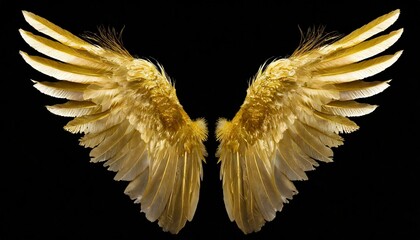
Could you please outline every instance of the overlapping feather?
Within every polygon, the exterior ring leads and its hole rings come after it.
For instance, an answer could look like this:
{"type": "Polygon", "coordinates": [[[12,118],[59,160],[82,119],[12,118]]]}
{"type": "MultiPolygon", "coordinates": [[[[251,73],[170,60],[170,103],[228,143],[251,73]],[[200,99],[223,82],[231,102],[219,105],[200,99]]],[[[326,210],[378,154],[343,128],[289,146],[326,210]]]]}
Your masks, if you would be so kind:
{"type": "Polygon", "coordinates": [[[399,15],[399,10],[395,10],[376,19],[331,44],[322,44],[316,41],[326,39],[318,35],[303,44],[289,58],[275,60],[261,69],[248,89],[246,98],[239,111],[231,121],[220,119],[217,126],[217,137],[220,142],[217,154],[221,163],[221,176],[223,184],[224,201],[229,218],[245,233],[259,231],[266,221],[274,220],[276,213],[298,192],[291,181],[308,179],[305,171],[313,170],[318,165],[317,161],[331,162],[333,158],[332,147],[343,145],[343,139],[340,134],[353,132],[360,127],[347,117],[361,116],[371,113],[377,106],[364,103],[357,103],[356,99],[368,97],[380,93],[388,87],[389,81],[363,81],[368,78],[384,70],[394,64],[401,55],[402,51],[389,55],[377,56],[395,43],[404,31],[400,29],[378,37],[373,36],[384,31],[396,21],[399,15]]]}
{"type": "Polygon", "coordinates": [[[68,102],[47,107],[50,112],[61,116],[74,117],[64,128],[73,133],[84,133],[79,143],[86,147],[93,148],[90,153],[92,162],[103,162],[109,171],[116,171],[115,180],[130,181],[124,192],[137,203],[141,203],[141,210],[150,221],[158,220],[163,230],[177,233],[193,218],[198,201],[202,169],[201,163],[206,154],[203,143],[207,135],[207,129],[204,120],[192,121],[185,112],[177,99],[175,90],[161,68],[146,60],[133,58],[119,43],[113,32],[101,32],[90,39],[93,43],[84,40],[32,13],[23,11],[24,19],[38,31],[50,38],[43,37],[24,30],[20,30],[21,37],[34,49],[48,57],[32,56],[24,52],[20,52],[24,60],[35,69],[60,81],[34,82],[37,89],[44,94],[54,97],[68,99],[68,102]]]}

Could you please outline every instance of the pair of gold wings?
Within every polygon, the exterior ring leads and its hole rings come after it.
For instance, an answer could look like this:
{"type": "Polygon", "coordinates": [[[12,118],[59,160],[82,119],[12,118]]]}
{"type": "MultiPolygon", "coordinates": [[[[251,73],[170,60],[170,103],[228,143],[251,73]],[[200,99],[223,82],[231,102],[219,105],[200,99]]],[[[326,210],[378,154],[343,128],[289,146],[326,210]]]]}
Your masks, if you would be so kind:
{"type": "MultiPolygon", "coordinates": [[[[115,179],[129,182],[125,192],[135,203],[139,203],[148,220],[155,221],[166,231],[176,234],[193,218],[199,198],[200,184],[203,177],[202,163],[207,155],[203,142],[207,139],[207,128],[204,119],[191,120],[179,102],[174,87],[162,68],[144,59],[132,57],[112,31],[102,31],[85,40],[30,12],[23,11],[24,19],[47,38],[20,29],[21,36],[32,48],[49,57],[32,56],[21,51],[22,58],[34,68],[44,74],[55,78],[60,81],[34,81],[34,86],[43,93],[53,97],[67,99],[66,103],[47,106],[48,110],[57,115],[74,118],[64,127],[70,132],[83,134],[80,140],[81,145],[92,149],[90,153],[91,162],[102,162],[108,170],[116,172],[115,179]]],[[[220,176],[222,180],[224,201],[229,218],[245,233],[259,231],[266,221],[271,221],[282,208],[297,192],[292,180],[307,180],[306,172],[319,165],[316,161],[331,162],[333,155],[331,148],[343,145],[342,133],[351,133],[359,128],[349,117],[370,114],[377,106],[358,102],[354,99],[364,98],[380,93],[389,86],[389,81],[363,81],[387,68],[397,61],[403,51],[390,55],[377,56],[396,42],[402,34],[402,28],[374,38],[394,23],[400,14],[397,9],[374,20],[340,39],[327,43],[325,35],[313,34],[288,58],[275,60],[261,67],[249,87],[243,105],[232,120],[220,119],[217,124],[216,135],[220,144],[216,154],[221,164],[220,176]]]]}

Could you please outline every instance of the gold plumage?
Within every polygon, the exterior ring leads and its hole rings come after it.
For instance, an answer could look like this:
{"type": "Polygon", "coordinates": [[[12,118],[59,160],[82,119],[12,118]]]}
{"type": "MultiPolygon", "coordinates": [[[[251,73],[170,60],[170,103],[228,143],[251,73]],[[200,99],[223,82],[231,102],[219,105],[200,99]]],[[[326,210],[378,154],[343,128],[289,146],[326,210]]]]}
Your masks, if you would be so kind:
{"type": "MultiPolygon", "coordinates": [[[[115,180],[129,181],[125,192],[135,203],[139,203],[148,220],[155,221],[166,231],[177,234],[193,217],[198,203],[200,183],[202,179],[202,162],[207,154],[203,143],[207,137],[207,128],[204,119],[192,121],[179,103],[174,87],[162,67],[144,59],[132,57],[122,44],[114,30],[101,29],[98,34],[83,39],[30,12],[23,11],[24,18],[31,26],[45,37],[20,29],[21,36],[31,47],[47,57],[33,56],[21,51],[22,58],[36,70],[59,81],[34,81],[34,87],[44,94],[57,98],[67,99],[67,102],[46,107],[53,114],[72,118],[65,127],[68,132],[84,134],[79,141],[81,145],[92,149],[90,153],[92,163],[102,162],[108,170],[116,172],[115,180]]],[[[377,56],[395,43],[401,36],[403,28],[380,36],[374,36],[384,31],[396,21],[400,13],[398,9],[374,20],[340,39],[332,41],[331,35],[322,35],[321,31],[311,31],[290,57],[276,60],[262,66],[249,86],[244,103],[231,121],[222,118],[217,122],[216,135],[220,144],[216,154],[221,164],[220,174],[227,214],[245,234],[259,231],[265,222],[273,220],[278,212],[298,192],[292,181],[309,179],[305,172],[319,166],[317,161],[333,162],[333,148],[344,144],[343,133],[351,133],[360,127],[348,117],[362,116],[373,112],[377,106],[355,101],[378,94],[389,86],[389,81],[364,81],[394,64],[401,55],[402,51],[387,55],[377,56]]]]}
{"type": "Polygon", "coordinates": [[[85,40],[30,12],[23,11],[24,18],[33,28],[50,38],[39,36],[27,31],[20,29],[21,36],[31,47],[48,57],[32,56],[24,52],[20,52],[24,60],[35,69],[59,81],[34,82],[37,89],[43,93],[52,97],[68,99],[66,103],[46,107],[54,114],[74,118],[64,127],[68,132],[84,134],[80,141],[80,145],[91,148],[91,162],[102,162],[108,170],[116,172],[115,179],[129,182],[125,192],[133,201],[141,204],[141,211],[145,213],[147,219],[153,222],[157,220],[163,230],[178,233],[188,221],[192,220],[198,203],[200,183],[202,176],[202,162],[207,154],[203,144],[207,136],[207,128],[204,119],[192,121],[179,103],[174,87],[161,66],[157,66],[147,60],[132,57],[121,45],[114,31],[103,30],[85,40]]]}
{"type": "Polygon", "coordinates": [[[373,36],[384,31],[396,21],[399,15],[399,10],[395,10],[376,19],[338,40],[328,43],[323,41],[331,40],[330,36],[312,33],[290,57],[276,60],[260,68],[248,89],[245,100],[240,109],[231,121],[222,118],[218,122],[216,132],[217,138],[220,143],[217,153],[221,167],[220,175],[222,182],[225,206],[230,220],[235,222],[244,233],[258,232],[266,222],[274,219],[277,211],[281,211],[284,205],[298,192],[292,181],[308,179],[305,171],[314,170],[318,165],[317,161],[331,162],[333,158],[332,148],[342,145],[344,140],[340,134],[354,132],[360,127],[347,117],[367,115],[372,112],[377,106],[358,102],[354,99],[364,98],[380,93],[388,87],[388,81],[362,81],[391,66],[401,56],[402,50],[390,55],[377,56],[395,43],[401,36],[403,28],[378,37],[373,36]]]}

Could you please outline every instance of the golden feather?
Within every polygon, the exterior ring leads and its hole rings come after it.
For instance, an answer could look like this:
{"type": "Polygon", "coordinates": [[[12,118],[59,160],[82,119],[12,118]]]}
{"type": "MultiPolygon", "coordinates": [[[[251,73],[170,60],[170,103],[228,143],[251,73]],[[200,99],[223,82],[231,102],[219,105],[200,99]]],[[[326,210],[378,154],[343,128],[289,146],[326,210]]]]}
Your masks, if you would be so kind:
{"type": "Polygon", "coordinates": [[[64,128],[70,132],[84,134],[80,141],[81,146],[92,148],[90,154],[92,162],[103,162],[108,170],[117,172],[114,179],[130,182],[124,192],[134,201],[141,204],[141,210],[151,222],[158,220],[158,224],[166,231],[176,234],[185,226],[186,222],[192,220],[198,203],[200,183],[202,176],[202,162],[207,154],[203,144],[207,136],[207,128],[203,119],[192,121],[179,103],[174,87],[161,68],[146,60],[132,57],[123,47],[115,36],[115,32],[102,30],[98,35],[92,37],[87,41],[30,12],[23,11],[24,18],[33,28],[51,38],[39,36],[20,29],[21,37],[34,49],[48,57],[32,56],[24,52],[20,52],[24,60],[34,68],[44,74],[55,78],[60,81],[35,82],[35,86],[40,92],[54,97],[69,99],[66,103],[47,107],[50,112],[61,116],[74,117],[64,128]]]}
{"type": "Polygon", "coordinates": [[[312,38],[303,43],[289,58],[276,60],[261,68],[249,87],[244,103],[231,121],[223,119],[219,120],[216,131],[217,138],[220,143],[217,153],[221,167],[220,174],[222,181],[225,206],[230,220],[235,222],[244,233],[259,231],[266,221],[272,221],[281,208],[298,192],[291,181],[308,179],[305,171],[313,170],[318,165],[316,161],[331,162],[333,157],[332,147],[343,145],[343,139],[339,134],[352,132],[360,128],[347,117],[367,115],[377,107],[371,105],[354,101],[359,98],[372,96],[386,90],[389,81],[377,82],[363,80],[384,70],[396,62],[403,51],[390,55],[377,56],[395,43],[403,33],[402,29],[377,37],[371,38],[389,27],[398,19],[399,10],[395,10],[376,19],[331,44],[319,42],[330,38],[311,34],[312,38]]]}

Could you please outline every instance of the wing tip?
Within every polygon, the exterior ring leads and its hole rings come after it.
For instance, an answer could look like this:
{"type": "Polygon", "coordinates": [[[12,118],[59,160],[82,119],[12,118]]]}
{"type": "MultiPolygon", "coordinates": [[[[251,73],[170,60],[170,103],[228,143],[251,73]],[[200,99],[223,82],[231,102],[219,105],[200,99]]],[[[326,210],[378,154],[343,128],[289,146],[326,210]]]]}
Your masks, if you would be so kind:
{"type": "Polygon", "coordinates": [[[401,13],[400,9],[396,9],[392,11],[385,15],[385,18],[388,19],[392,19],[390,23],[390,25],[394,24],[399,17],[400,15],[400,11],[401,13]]]}
{"type": "Polygon", "coordinates": [[[397,16],[398,17],[399,16],[401,12],[399,8],[398,8],[394,10],[389,13],[389,15],[393,16],[397,16]]]}
{"type": "Polygon", "coordinates": [[[402,55],[402,54],[404,50],[400,50],[398,51],[393,55],[399,57],[402,55]]]}
{"type": "Polygon", "coordinates": [[[22,50],[19,50],[19,53],[24,60],[27,61],[29,58],[29,54],[28,54],[22,50]]]}
{"type": "Polygon", "coordinates": [[[399,17],[401,12],[398,8],[390,12],[389,13],[382,16],[382,19],[387,20],[392,19],[392,21],[390,23],[391,26],[399,17]]]}
{"type": "Polygon", "coordinates": [[[28,15],[32,14],[32,13],[26,10],[23,10],[21,11],[24,16],[28,16],[28,15]]]}
{"type": "Polygon", "coordinates": [[[19,53],[23,59],[26,63],[33,67],[34,60],[33,60],[31,55],[30,55],[24,51],[23,50],[19,50],[19,53]]]}
{"type": "Polygon", "coordinates": [[[24,18],[28,23],[37,16],[35,14],[31,12],[26,10],[22,10],[22,15],[23,13],[24,18]]]}
{"type": "Polygon", "coordinates": [[[394,43],[400,38],[404,31],[404,28],[400,28],[398,29],[393,31],[389,34],[396,38],[396,41],[394,43]]]}
{"type": "Polygon", "coordinates": [[[393,61],[391,65],[395,63],[401,56],[403,54],[404,50],[400,50],[398,51],[392,55],[391,59],[393,59],[393,61]]]}
{"type": "Polygon", "coordinates": [[[18,31],[22,38],[27,44],[30,39],[32,34],[32,33],[21,28],[19,29],[18,30],[18,31]]]}
{"type": "Polygon", "coordinates": [[[37,89],[39,90],[39,88],[40,82],[32,79],[29,80],[34,84],[32,86],[37,89]]]}

